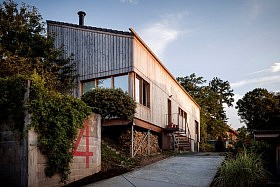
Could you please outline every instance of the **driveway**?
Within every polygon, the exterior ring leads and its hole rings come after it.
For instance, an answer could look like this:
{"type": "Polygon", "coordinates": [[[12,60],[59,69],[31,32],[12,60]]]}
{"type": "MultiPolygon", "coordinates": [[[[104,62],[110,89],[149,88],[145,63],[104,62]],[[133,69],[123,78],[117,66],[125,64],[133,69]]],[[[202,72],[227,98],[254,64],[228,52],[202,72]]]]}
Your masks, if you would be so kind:
{"type": "Polygon", "coordinates": [[[85,186],[88,187],[183,187],[209,187],[216,173],[218,168],[221,164],[225,157],[203,153],[205,154],[198,154],[190,156],[178,156],[169,158],[155,163],[136,170],[128,173],[95,183],[85,186]]]}

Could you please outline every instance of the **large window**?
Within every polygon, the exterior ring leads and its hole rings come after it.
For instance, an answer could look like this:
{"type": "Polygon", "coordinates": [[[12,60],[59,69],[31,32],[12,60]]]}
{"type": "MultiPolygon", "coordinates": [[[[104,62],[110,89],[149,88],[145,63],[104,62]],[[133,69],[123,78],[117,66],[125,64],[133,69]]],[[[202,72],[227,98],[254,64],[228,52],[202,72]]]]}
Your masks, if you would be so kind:
{"type": "Polygon", "coordinates": [[[112,88],[111,83],[111,77],[107,78],[101,79],[98,79],[98,88],[112,88]]]}
{"type": "Polygon", "coordinates": [[[135,101],[145,106],[150,107],[150,87],[149,83],[145,81],[145,80],[138,76],[136,76],[135,81],[135,101]]]}
{"type": "Polygon", "coordinates": [[[114,88],[119,88],[123,90],[123,91],[128,93],[128,75],[124,75],[120,76],[114,77],[114,88]]]}
{"type": "Polygon", "coordinates": [[[140,79],[137,77],[136,76],[135,83],[135,101],[139,103],[140,103],[140,79]]]}
{"type": "Polygon", "coordinates": [[[101,78],[86,82],[83,82],[82,85],[82,94],[83,94],[94,89],[98,87],[99,88],[119,88],[123,90],[123,91],[128,93],[128,76],[127,74],[125,75],[117,76],[113,77],[115,76],[105,78],[101,78]],[[96,84],[97,82],[97,86],[96,84]]]}
{"type": "Polygon", "coordinates": [[[83,94],[94,89],[95,89],[95,81],[93,80],[94,81],[85,82],[83,83],[82,88],[82,94],[83,94]]]}

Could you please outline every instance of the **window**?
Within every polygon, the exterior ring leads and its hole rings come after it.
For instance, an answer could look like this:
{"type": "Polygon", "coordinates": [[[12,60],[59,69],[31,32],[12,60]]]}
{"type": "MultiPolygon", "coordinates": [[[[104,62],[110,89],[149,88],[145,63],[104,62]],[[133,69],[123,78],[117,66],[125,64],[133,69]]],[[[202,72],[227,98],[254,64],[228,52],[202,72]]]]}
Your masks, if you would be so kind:
{"type": "Polygon", "coordinates": [[[101,79],[98,79],[98,88],[111,88],[111,77],[107,78],[101,79]]]}
{"type": "Polygon", "coordinates": [[[135,101],[145,106],[150,107],[150,87],[149,83],[142,79],[141,77],[137,76],[136,75],[135,82],[135,101]]]}
{"type": "Polygon", "coordinates": [[[143,81],[142,87],[143,85],[142,92],[142,96],[143,94],[142,99],[142,103],[144,106],[148,106],[149,108],[149,84],[147,82],[143,81]]]}
{"type": "Polygon", "coordinates": [[[124,76],[120,76],[114,77],[114,88],[119,88],[123,90],[123,91],[128,93],[128,75],[122,75],[124,76]]]}
{"type": "Polygon", "coordinates": [[[139,103],[140,103],[140,79],[137,77],[136,76],[135,83],[135,101],[139,103]]]}
{"type": "Polygon", "coordinates": [[[93,80],[94,81],[84,82],[82,85],[82,94],[83,94],[94,89],[95,89],[95,81],[93,80]]]}
{"type": "Polygon", "coordinates": [[[186,129],[187,117],[187,113],[179,107],[178,118],[178,123],[181,129],[187,130],[186,129]]]}
{"type": "Polygon", "coordinates": [[[83,94],[96,88],[96,87],[101,88],[119,88],[123,90],[123,91],[128,93],[128,76],[127,74],[125,75],[118,76],[112,77],[114,76],[110,77],[97,79],[91,81],[85,82],[82,83],[82,94],[83,94]],[[96,84],[97,82],[97,86],[96,84]]]}

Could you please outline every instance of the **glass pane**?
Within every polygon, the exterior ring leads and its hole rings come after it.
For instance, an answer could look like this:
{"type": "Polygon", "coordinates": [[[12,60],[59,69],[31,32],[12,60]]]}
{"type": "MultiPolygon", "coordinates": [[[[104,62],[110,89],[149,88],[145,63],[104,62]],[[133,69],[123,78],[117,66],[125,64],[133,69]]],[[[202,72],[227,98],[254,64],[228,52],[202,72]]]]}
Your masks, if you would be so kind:
{"type": "Polygon", "coordinates": [[[83,83],[82,88],[83,88],[82,93],[83,94],[94,89],[95,89],[95,81],[89,81],[91,82],[87,82],[83,83]]]}
{"type": "Polygon", "coordinates": [[[140,88],[139,90],[140,86],[140,81],[137,77],[135,80],[135,101],[139,103],[140,103],[140,88]]]}
{"type": "Polygon", "coordinates": [[[128,93],[128,75],[124,75],[122,76],[114,77],[114,88],[119,88],[123,90],[123,91],[128,93]]]}
{"type": "Polygon", "coordinates": [[[111,78],[106,78],[104,79],[99,79],[98,82],[98,87],[101,88],[111,88],[111,78]]]}
{"type": "Polygon", "coordinates": [[[147,88],[147,84],[146,86],[145,82],[143,82],[143,89],[142,87],[143,93],[142,92],[143,98],[143,105],[146,106],[147,106],[147,90],[148,92],[147,88]]]}

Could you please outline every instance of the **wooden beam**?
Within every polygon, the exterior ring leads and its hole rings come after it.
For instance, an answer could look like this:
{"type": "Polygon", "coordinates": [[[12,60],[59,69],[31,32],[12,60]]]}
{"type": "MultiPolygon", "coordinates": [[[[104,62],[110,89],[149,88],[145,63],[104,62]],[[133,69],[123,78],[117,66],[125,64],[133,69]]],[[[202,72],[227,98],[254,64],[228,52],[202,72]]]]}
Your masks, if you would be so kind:
{"type": "Polygon", "coordinates": [[[122,126],[131,124],[132,121],[128,120],[120,119],[111,119],[109,120],[104,120],[102,124],[102,126],[115,126],[122,125],[122,126]]]}
{"type": "Polygon", "coordinates": [[[159,133],[160,133],[164,130],[162,128],[147,122],[136,118],[134,118],[134,121],[135,125],[149,130],[159,133]]]}

